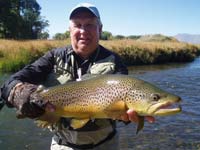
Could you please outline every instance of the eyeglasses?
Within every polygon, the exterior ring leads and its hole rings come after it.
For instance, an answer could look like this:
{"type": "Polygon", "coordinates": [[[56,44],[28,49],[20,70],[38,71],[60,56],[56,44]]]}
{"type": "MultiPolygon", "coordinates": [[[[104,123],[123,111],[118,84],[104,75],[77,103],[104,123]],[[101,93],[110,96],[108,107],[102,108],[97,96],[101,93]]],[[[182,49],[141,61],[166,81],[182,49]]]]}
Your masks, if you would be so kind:
{"type": "Polygon", "coordinates": [[[79,24],[81,23],[74,23],[70,26],[75,29],[79,29],[80,31],[80,29],[88,31],[95,30],[96,29],[98,25],[95,23],[79,24]]]}

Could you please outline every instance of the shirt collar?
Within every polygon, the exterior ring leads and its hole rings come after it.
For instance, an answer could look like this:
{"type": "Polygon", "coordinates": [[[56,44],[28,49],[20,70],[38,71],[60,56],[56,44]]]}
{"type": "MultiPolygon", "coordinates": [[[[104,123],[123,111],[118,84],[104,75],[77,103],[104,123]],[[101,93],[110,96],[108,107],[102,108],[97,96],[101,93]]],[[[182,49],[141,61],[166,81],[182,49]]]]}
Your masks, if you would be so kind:
{"type": "Polygon", "coordinates": [[[71,55],[73,55],[79,59],[82,59],[82,61],[86,61],[87,60],[93,62],[95,61],[98,56],[100,50],[100,46],[98,46],[94,52],[90,55],[88,59],[84,60],[78,55],[76,54],[71,45],[68,51],[67,50],[67,55],[73,54],[71,55]]]}

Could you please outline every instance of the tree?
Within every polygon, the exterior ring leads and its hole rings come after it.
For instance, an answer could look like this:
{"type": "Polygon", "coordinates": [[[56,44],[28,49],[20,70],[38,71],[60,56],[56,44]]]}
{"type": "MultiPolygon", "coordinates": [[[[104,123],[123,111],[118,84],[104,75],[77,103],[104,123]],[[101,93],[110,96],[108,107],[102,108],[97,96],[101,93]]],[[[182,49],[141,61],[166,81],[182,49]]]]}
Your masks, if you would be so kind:
{"type": "Polygon", "coordinates": [[[114,39],[125,39],[125,36],[121,35],[118,35],[114,36],[114,39]]]}
{"type": "Polygon", "coordinates": [[[129,39],[131,39],[136,40],[140,38],[142,36],[138,35],[131,35],[126,37],[129,39]]]}
{"type": "Polygon", "coordinates": [[[64,34],[64,35],[66,39],[70,37],[70,32],[68,31],[67,30],[64,34]]]}
{"type": "Polygon", "coordinates": [[[3,38],[9,38],[16,37],[18,33],[19,25],[20,20],[21,22],[20,14],[18,10],[20,9],[20,5],[18,0],[0,0],[0,37],[3,38]]]}
{"type": "Polygon", "coordinates": [[[41,32],[43,33],[39,33],[38,36],[39,39],[48,39],[49,37],[49,33],[47,32],[41,32]]]}
{"type": "Polygon", "coordinates": [[[40,12],[41,8],[39,4],[38,4],[36,0],[0,0],[0,37],[3,38],[25,39],[37,39],[38,37],[48,25],[48,21],[44,19],[44,18],[40,16],[40,12]]]}
{"type": "Polygon", "coordinates": [[[35,1],[37,0],[21,0],[21,5],[23,9],[22,9],[21,13],[23,18],[24,24],[26,27],[24,28],[26,33],[26,38],[32,37],[33,39],[37,39],[39,35],[46,26],[48,26],[48,21],[44,20],[40,15],[40,12],[41,8],[37,2],[35,1]]]}
{"type": "Polygon", "coordinates": [[[53,39],[58,40],[64,40],[65,39],[65,35],[62,33],[56,33],[53,37],[53,39]]]}
{"type": "Polygon", "coordinates": [[[103,31],[100,38],[102,40],[108,40],[112,39],[112,33],[107,31],[103,31]]]}
{"type": "Polygon", "coordinates": [[[64,33],[56,33],[53,37],[53,39],[58,40],[62,40],[66,39],[70,37],[70,33],[71,32],[67,31],[64,33]]]}

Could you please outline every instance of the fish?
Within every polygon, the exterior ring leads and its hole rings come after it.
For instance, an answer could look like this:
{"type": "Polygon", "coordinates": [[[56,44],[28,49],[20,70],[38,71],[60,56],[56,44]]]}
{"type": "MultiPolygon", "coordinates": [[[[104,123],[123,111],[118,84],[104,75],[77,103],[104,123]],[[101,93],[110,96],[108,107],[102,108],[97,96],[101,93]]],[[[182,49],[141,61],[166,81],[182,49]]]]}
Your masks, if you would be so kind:
{"type": "Polygon", "coordinates": [[[71,118],[71,127],[77,129],[83,127],[89,120],[98,119],[109,119],[118,120],[121,115],[125,114],[128,109],[132,109],[139,115],[139,120],[136,133],[143,129],[144,125],[144,116],[164,116],[173,115],[181,112],[182,111],[180,103],[182,101],[180,97],[176,95],[163,90],[148,82],[128,75],[123,75],[112,74],[108,75],[101,75],[93,77],[92,78],[76,82],[69,82],[65,84],[61,85],[54,86],[49,88],[39,87],[36,94],[40,97],[36,99],[43,102],[47,102],[55,106],[55,111],[52,112],[47,110],[45,112],[41,117],[37,118],[38,125],[43,128],[58,122],[61,117],[71,118]]]}

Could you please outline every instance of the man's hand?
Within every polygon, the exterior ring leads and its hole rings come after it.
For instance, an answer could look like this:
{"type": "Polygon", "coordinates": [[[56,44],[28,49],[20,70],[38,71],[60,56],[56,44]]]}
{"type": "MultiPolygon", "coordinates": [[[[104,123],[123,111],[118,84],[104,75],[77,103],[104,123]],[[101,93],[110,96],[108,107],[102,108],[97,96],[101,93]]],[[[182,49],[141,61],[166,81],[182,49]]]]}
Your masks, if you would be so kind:
{"type": "Polygon", "coordinates": [[[43,101],[39,94],[38,95],[36,91],[38,87],[38,86],[33,84],[25,83],[18,83],[11,92],[8,100],[13,106],[17,108],[17,110],[18,118],[22,118],[27,117],[32,118],[36,118],[44,114],[46,108],[47,109],[53,112],[53,106],[47,102],[43,101]]]}
{"type": "MultiPolygon", "coordinates": [[[[125,121],[125,122],[129,121],[138,123],[139,121],[138,115],[137,114],[134,110],[130,109],[126,112],[127,113],[121,116],[121,120],[125,121]]],[[[151,116],[145,116],[145,119],[150,123],[151,123],[155,122],[155,118],[151,116]]]]}

